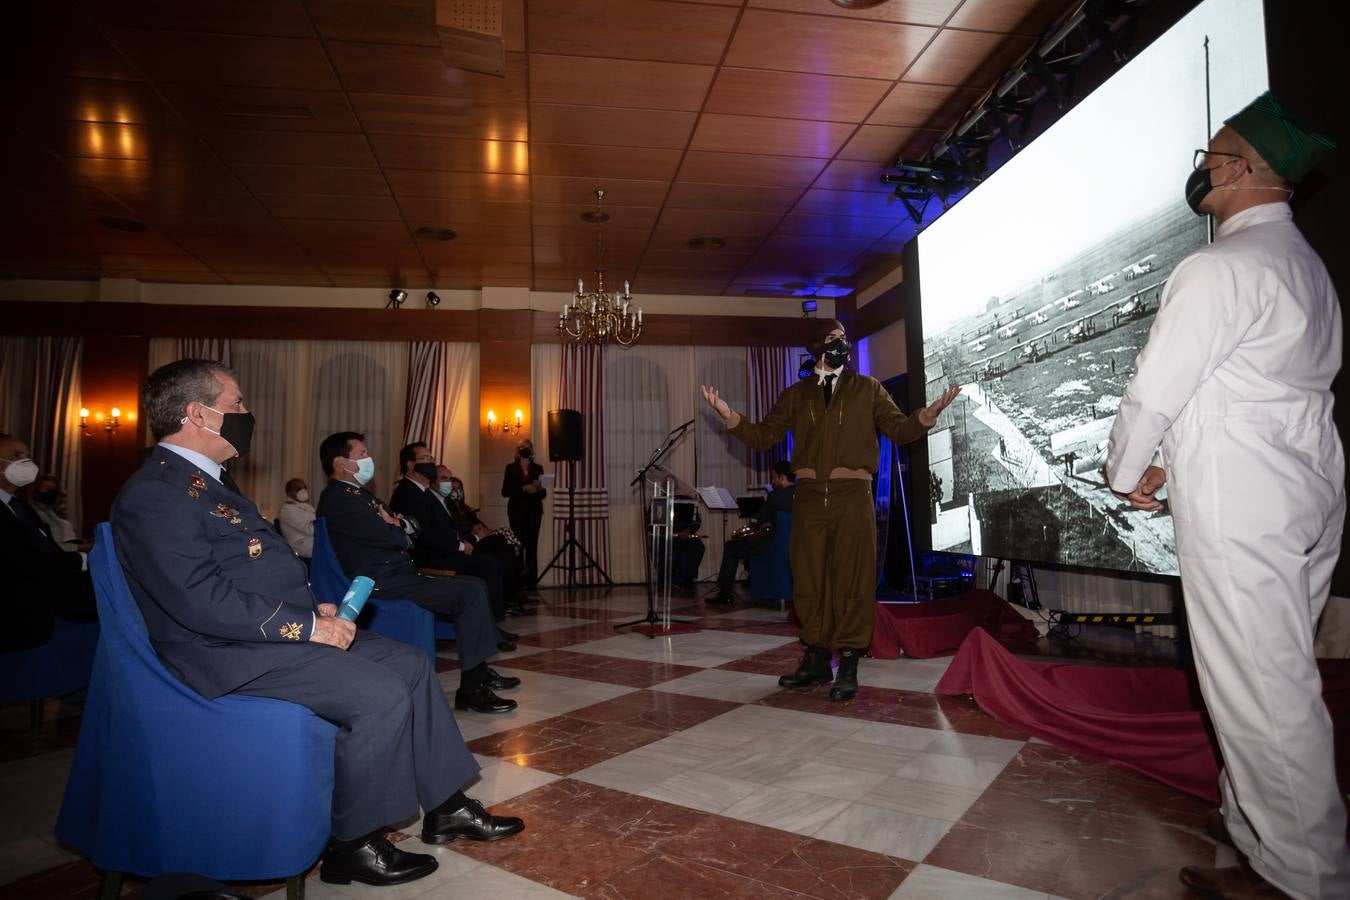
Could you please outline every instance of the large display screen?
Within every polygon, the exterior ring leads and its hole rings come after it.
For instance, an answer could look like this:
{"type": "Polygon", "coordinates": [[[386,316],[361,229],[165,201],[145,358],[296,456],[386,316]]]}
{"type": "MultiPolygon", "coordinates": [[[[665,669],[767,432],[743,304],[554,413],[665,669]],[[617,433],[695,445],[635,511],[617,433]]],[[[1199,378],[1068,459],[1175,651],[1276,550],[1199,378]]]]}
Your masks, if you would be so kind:
{"type": "Polygon", "coordinates": [[[1079,566],[1173,574],[1178,570],[1170,514],[1128,510],[1106,488],[1100,474],[1106,442],[1125,387],[1156,313],[1163,284],[1176,263],[1208,241],[1208,223],[1185,206],[1182,189],[1197,148],[1205,147],[1211,130],[1267,88],[1262,0],[1206,0],[934,222],[917,237],[924,380],[930,399],[949,383],[961,383],[964,391],[928,438],[931,544],[934,549],[1079,566]]]}

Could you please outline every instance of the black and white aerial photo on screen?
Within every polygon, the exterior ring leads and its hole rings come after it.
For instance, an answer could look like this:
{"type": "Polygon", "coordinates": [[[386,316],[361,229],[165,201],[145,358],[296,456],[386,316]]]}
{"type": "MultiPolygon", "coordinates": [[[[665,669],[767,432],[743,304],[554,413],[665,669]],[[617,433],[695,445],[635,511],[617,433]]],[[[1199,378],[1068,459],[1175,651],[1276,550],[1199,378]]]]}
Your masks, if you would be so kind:
{"type": "Polygon", "coordinates": [[[1208,242],[1208,222],[1192,213],[1181,198],[1195,149],[1207,145],[1206,48],[1208,42],[1209,116],[1214,128],[1267,87],[1261,0],[1207,0],[918,236],[925,379],[930,398],[949,383],[961,383],[964,392],[929,437],[932,548],[1060,564],[1173,574],[1178,571],[1171,514],[1129,510],[1107,490],[1100,474],[1109,435],[1123,392],[1156,314],[1164,282],[1179,260],[1208,242]]]}

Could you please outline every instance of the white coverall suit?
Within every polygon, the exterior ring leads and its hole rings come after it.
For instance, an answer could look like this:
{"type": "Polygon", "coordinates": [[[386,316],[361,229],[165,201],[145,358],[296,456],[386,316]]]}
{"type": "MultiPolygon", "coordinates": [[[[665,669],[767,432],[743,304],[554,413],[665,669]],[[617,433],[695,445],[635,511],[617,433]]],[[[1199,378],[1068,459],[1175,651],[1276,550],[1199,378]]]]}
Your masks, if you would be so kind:
{"type": "Polygon", "coordinates": [[[1332,417],[1330,385],[1342,362],[1342,328],[1338,300],[1324,265],[1294,225],[1288,203],[1276,202],[1245,209],[1220,225],[1215,242],[1181,261],[1168,280],[1157,315],[1110,434],[1107,468],[1113,490],[1133,492],[1161,442],[1186,606],[1199,681],[1223,756],[1221,787],[1226,826],[1237,847],[1260,875],[1295,898],[1350,898],[1350,858],[1346,845],[1346,811],[1335,777],[1331,722],[1323,700],[1312,644],[1339,551],[1345,508],[1343,451],[1332,417]]]}

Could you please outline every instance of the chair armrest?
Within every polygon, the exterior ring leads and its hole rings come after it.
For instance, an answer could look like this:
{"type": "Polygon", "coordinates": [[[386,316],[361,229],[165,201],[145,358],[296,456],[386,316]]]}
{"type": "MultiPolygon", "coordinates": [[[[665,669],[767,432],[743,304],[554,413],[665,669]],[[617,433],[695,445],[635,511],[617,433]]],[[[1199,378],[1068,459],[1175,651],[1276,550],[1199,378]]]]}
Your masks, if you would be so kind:
{"type": "Polygon", "coordinates": [[[423,575],[443,577],[454,577],[457,573],[453,570],[424,567],[418,567],[417,572],[423,575]]]}

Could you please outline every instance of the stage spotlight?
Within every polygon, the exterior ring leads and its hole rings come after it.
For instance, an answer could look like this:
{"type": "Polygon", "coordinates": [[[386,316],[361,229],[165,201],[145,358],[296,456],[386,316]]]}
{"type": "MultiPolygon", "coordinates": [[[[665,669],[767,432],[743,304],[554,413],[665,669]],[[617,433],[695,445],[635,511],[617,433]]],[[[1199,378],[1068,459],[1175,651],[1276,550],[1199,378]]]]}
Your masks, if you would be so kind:
{"type": "Polygon", "coordinates": [[[818,307],[818,302],[814,299],[806,299],[801,302],[801,308],[804,316],[809,316],[817,311],[818,307]]]}
{"type": "Polygon", "coordinates": [[[434,308],[438,306],[442,299],[434,292],[428,292],[425,297],[427,308],[434,308]]]}
{"type": "Polygon", "coordinates": [[[407,292],[400,289],[392,289],[388,295],[388,301],[385,308],[400,308],[407,297],[407,292]]]}

